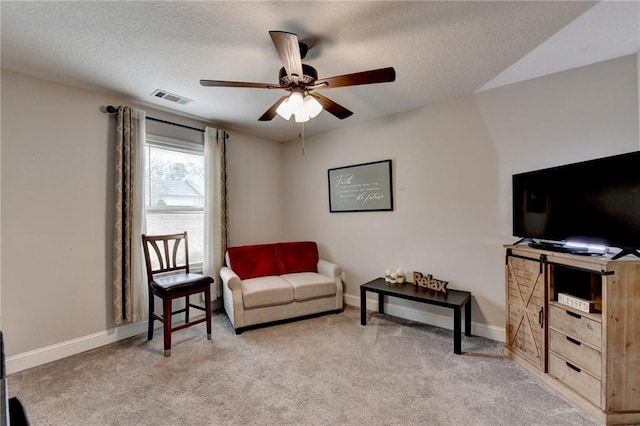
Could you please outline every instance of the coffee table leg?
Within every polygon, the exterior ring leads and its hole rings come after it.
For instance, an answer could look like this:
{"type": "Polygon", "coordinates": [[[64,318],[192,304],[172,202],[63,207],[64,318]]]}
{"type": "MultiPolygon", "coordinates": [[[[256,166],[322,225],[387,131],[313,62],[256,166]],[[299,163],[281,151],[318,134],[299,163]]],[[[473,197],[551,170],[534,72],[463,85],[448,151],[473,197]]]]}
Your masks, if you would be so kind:
{"type": "Polygon", "coordinates": [[[379,313],[384,314],[384,294],[380,293],[378,293],[378,311],[379,313]]]}
{"type": "Polygon", "coordinates": [[[461,354],[461,309],[458,307],[454,308],[454,354],[461,354]]]}
{"type": "Polygon", "coordinates": [[[468,336],[472,336],[471,331],[471,300],[468,300],[466,304],[465,305],[465,335],[468,336]]]}
{"type": "Polygon", "coordinates": [[[361,287],[360,290],[360,294],[361,314],[361,325],[365,326],[367,322],[366,313],[366,291],[365,289],[361,287]]]}

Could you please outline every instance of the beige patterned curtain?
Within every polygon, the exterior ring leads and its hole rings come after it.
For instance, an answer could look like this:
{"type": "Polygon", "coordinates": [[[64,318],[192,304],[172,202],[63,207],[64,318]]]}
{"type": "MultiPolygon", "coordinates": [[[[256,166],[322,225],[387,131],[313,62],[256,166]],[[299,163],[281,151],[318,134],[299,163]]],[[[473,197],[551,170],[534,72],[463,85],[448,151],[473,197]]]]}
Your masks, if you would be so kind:
{"type": "Polygon", "coordinates": [[[115,203],[113,288],[114,304],[114,321],[116,325],[131,322],[143,321],[146,317],[147,294],[146,289],[146,273],[143,265],[141,235],[144,231],[144,198],[143,185],[145,126],[145,111],[133,108],[120,106],[117,110],[116,126],[115,193],[115,203]]]}
{"type": "Polygon", "coordinates": [[[227,181],[226,148],[227,134],[224,130],[206,127],[205,132],[205,196],[204,255],[203,270],[204,274],[213,277],[215,281],[213,285],[212,301],[222,296],[222,289],[219,271],[224,262],[224,257],[228,244],[228,204],[227,181]]]}

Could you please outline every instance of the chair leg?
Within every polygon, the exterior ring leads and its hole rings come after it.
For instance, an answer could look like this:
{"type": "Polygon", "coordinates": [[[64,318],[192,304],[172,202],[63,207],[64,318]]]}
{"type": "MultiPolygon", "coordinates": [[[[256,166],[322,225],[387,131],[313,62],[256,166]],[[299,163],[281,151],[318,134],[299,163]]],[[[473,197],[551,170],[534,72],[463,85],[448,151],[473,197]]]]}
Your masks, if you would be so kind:
{"type": "Polygon", "coordinates": [[[204,291],[205,295],[205,312],[206,318],[207,340],[211,340],[212,329],[211,318],[211,290],[209,284],[204,291]]]}
{"type": "Polygon", "coordinates": [[[164,343],[164,356],[168,358],[171,354],[171,339],[172,317],[172,298],[166,296],[163,300],[163,321],[164,343]]]}
{"type": "Polygon", "coordinates": [[[190,298],[188,294],[186,297],[185,295],[185,324],[189,323],[189,319],[190,303],[190,298]]]}
{"type": "Polygon", "coordinates": [[[148,304],[149,308],[148,313],[148,340],[152,340],[153,338],[154,322],[154,315],[153,317],[154,309],[154,295],[149,286],[148,289],[148,304]]]}

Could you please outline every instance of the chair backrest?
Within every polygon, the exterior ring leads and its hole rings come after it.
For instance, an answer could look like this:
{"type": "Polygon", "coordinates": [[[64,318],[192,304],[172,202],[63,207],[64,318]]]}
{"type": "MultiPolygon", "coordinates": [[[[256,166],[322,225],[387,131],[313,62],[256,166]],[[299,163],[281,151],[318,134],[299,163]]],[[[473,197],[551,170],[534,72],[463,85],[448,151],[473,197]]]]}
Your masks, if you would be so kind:
{"type": "Polygon", "coordinates": [[[142,233],[142,240],[148,278],[150,282],[154,274],[182,270],[189,274],[188,240],[186,230],[184,233],[163,235],[149,236],[142,233]]]}

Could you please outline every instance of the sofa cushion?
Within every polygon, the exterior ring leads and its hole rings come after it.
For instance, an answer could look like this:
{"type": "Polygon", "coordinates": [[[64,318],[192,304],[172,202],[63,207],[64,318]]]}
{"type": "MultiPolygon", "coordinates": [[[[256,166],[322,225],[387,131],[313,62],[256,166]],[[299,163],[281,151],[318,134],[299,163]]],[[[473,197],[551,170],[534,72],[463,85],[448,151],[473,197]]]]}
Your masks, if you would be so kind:
{"type": "Polygon", "coordinates": [[[294,297],[296,301],[301,301],[336,295],[336,282],[332,279],[323,275],[313,272],[300,272],[302,273],[285,274],[280,277],[292,284],[294,291],[294,297]]]}
{"type": "Polygon", "coordinates": [[[228,266],[243,280],[258,277],[274,275],[279,275],[275,251],[276,244],[260,244],[258,245],[251,245],[231,247],[227,250],[228,266]]]}
{"type": "Polygon", "coordinates": [[[278,305],[290,303],[294,301],[294,289],[291,283],[278,276],[266,276],[264,277],[246,279],[242,281],[242,286],[243,304],[246,309],[268,306],[278,305]]]}
{"type": "Polygon", "coordinates": [[[316,242],[304,241],[300,242],[276,243],[276,256],[278,268],[278,272],[280,275],[284,274],[302,272],[317,272],[317,265],[319,257],[316,242]]]}

